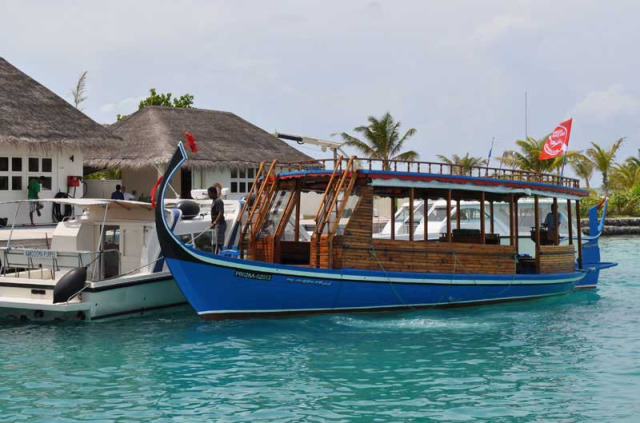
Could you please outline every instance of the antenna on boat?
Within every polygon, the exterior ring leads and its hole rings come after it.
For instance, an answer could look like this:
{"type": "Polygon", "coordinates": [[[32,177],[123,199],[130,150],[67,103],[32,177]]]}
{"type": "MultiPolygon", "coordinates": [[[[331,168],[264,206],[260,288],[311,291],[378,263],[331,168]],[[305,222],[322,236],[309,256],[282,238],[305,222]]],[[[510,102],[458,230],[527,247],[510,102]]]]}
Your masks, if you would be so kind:
{"type": "Polygon", "coordinates": [[[343,144],[338,142],[332,141],[322,140],[314,138],[298,135],[280,133],[276,131],[274,134],[277,138],[287,140],[294,141],[299,144],[310,144],[320,146],[323,152],[329,149],[333,152],[334,159],[338,157],[338,152],[342,153],[345,157],[348,156],[341,148],[343,144]]]}
{"type": "Polygon", "coordinates": [[[527,95],[527,91],[525,91],[524,99],[524,103],[525,123],[525,142],[528,138],[528,106],[527,95]]]}

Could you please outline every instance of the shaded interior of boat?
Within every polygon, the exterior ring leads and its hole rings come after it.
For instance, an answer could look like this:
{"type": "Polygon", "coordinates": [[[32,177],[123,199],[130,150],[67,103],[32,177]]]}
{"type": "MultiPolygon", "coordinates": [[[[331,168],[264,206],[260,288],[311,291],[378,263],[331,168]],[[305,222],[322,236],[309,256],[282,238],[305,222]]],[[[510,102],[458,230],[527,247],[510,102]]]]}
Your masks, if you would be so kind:
{"type": "Polygon", "coordinates": [[[242,258],[263,262],[336,269],[358,269],[436,273],[506,274],[536,273],[567,273],[582,267],[582,239],[580,223],[580,199],[589,193],[580,189],[578,180],[557,175],[484,167],[462,167],[442,163],[394,161],[337,157],[313,162],[280,164],[276,162],[261,165],[238,221],[242,226],[240,252],[242,258]],[[415,216],[415,202],[422,201],[426,211],[430,202],[442,200],[446,202],[446,228],[437,239],[428,239],[426,221],[423,234],[416,235],[411,229],[407,238],[396,240],[393,217],[387,240],[373,233],[374,198],[390,202],[391,216],[395,215],[399,202],[409,201],[408,227],[416,228],[423,215],[415,216]],[[529,230],[533,251],[525,253],[519,249],[518,202],[525,198],[534,199],[534,224],[529,230]],[[310,240],[304,241],[300,233],[301,207],[307,193],[320,193],[322,197],[315,218],[316,225],[310,240]],[[477,228],[461,228],[461,213],[451,213],[463,202],[477,202],[480,216],[477,228]],[[508,209],[509,233],[500,235],[495,228],[496,205],[508,209]],[[554,206],[541,212],[540,201],[543,197],[554,206]],[[564,202],[565,217],[558,212],[560,202],[564,202]],[[562,234],[557,230],[564,223],[569,234],[562,234]]]}

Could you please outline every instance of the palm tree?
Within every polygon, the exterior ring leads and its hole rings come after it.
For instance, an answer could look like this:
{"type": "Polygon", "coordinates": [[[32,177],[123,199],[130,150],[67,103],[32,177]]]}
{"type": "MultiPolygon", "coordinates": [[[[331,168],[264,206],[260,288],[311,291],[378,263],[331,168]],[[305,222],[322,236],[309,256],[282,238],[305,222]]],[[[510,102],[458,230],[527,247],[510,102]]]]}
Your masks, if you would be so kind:
{"type": "Polygon", "coordinates": [[[614,166],[611,172],[610,181],[611,188],[618,190],[630,190],[640,185],[640,158],[634,157],[630,157],[625,160],[625,162],[614,166]]]}
{"type": "Polygon", "coordinates": [[[593,162],[587,157],[582,154],[578,154],[571,160],[571,164],[577,176],[585,180],[586,186],[589,190],[590,186],[590,179],[592,176],[594,168],[593,162]]]}
{"type": "Polygon", "coordinates": [[[405,141],[416,133],[416,129],[412,128],[407,131],[402,137],[399,132],[400,122],[395,122],[392,116],[387,111],[379,120],[372,116],[368,117],[369,125],[356,127],[354,131],[361,133],[366,141],[361,140],[344,132],[340,134],[344,141],[344,146],[350,146],[355,148],[370,158],[382,160],[382,164],[383,170],[390,170],[389,160],[406,160],[411,161],[415,160],[419,157],[418,153],[412,150],[400,153],[404,146],[405,141]]]}
{"type": "MultiPolygon", "coordinates": [[[[517,169],[540,173],[549,173],[555,170],[559,172],[564,160],[563,154],[553,159],[543,160],[539,159],[541,153],[544,145],[549,136],[548,135],[537,140],[528,136],[526,140],[517,140],[516,144],[520,149],[520,151],[510,150],[505,151],[502,157],[498,159],[505,165],[517,169]]],[[[568,150],[566,154],[567,159],[573,159],[579,152],[568,150]]]]}
{"type": "Polygon", "coordinates": [[[436,156],[443,162],[451,166],[453,174],[469,174],[473,167],[487,166],[487,160],[482,158],[478,157],[469,156],[469,152],[466,155],[462,157],[456,154],[453,154],[450,159],[445,156],[441,155],[436,156]]]}
{"type": "Polygon", "coordinates": [[[609,191],[609,172],[613,166],[615,155],[625,138],[621,138],[612,143],[611,147],[607,150],[603,148],[595,142],[592,142],[592,148],[590,148],[586,151],[586,155],[591,159],[596,169],[602,173],[602,184],[605,195],[608,195],[609,191]]]}

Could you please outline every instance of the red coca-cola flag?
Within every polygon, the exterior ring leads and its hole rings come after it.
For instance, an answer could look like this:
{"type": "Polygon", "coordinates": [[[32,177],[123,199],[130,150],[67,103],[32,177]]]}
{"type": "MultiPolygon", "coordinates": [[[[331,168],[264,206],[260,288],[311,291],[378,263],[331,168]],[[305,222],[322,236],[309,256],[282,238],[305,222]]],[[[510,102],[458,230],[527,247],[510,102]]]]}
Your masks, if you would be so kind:
{"type": "Polygon", "coordinates": [[[572,123],[572,118],[559,124],[554,130],[546,141],[539,156],[539,160],[545,160],[553,158],[565,153],[568,147],[572,123]]]}

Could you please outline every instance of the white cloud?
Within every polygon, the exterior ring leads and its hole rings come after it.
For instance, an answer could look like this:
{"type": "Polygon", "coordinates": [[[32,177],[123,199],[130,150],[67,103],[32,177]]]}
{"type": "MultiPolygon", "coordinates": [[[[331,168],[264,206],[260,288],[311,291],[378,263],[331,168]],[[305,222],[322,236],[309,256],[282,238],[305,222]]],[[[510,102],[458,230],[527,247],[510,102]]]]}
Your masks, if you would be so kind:
{"type": "Polygon", "coordinates": [[[519,31],[533,30],[536,26],[527,19],[521,16],[499,15],[493,17],[489,20],[478,25],[473,35],[473,41],[480,42],[489,43],[497,40],[509,34],[519,31]]]}
{"type": "Polygon", "coordinates": [[[114,120],[116,114],[128,114],[132,113],[137,110],[139,103],[146,97],[129,97],[115,103],[108,103],[104,104],[99,108],[99,112],[104,115],[107,115],[110,119],[110,121],[114,120]]]}
{"type": "Polygon", "coordinates": [[[579,102],[574,106],[572,115],[597,120],[603,122],[622,115],[628,116],[637,114],[640,110],[640,97],[634,95],[626,91],[624,87],[620,84],[614,84],[603,90],[590,92],[579,102]]]}

